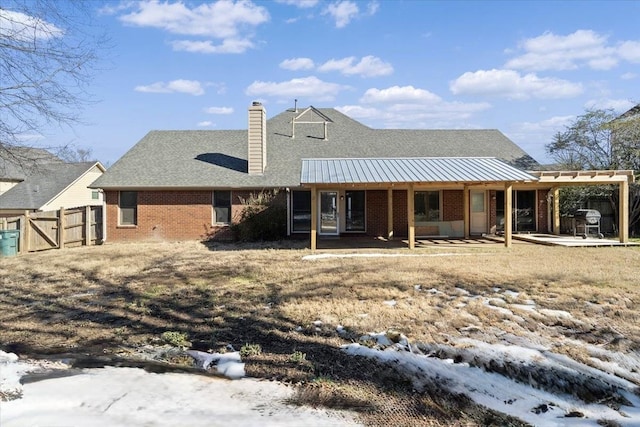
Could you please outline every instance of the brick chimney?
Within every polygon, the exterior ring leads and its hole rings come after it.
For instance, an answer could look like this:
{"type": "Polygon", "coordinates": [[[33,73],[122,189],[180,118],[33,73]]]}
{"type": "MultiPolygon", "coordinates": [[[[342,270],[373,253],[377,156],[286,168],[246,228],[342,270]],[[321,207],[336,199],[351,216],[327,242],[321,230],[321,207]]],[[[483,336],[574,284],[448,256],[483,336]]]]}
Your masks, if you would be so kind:
{"type": "Polygon", "coordinates": [[[260,102],[253,102],[249,108],[248,117],[248,173],[252,175],[258,175],[263,174],[266,167],[267,154],[266,143],[266,110],[260,102]]]}

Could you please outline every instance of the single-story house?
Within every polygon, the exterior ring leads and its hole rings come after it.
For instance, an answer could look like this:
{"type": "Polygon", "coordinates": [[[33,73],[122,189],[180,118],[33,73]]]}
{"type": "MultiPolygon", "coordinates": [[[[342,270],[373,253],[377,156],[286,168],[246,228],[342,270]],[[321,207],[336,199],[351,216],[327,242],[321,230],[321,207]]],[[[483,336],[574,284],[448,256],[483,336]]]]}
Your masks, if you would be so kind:
{"type": "Polygon", "coordinates": [[[98,190],[87,187],[107,170],[98,162],[65,163],[45,150],[31,149],[21,159],[4,158],[0,167],[0,217],[8,217],[22,214],[26,211],[37,212],[57,210],[61,208],[68,208],[91,205],[99,206],[103,204],[102,193],[98,190]]]}
{"type": "Polygon", "coordinates": [[[553,207],[560,185],[618,182],[622,191],[633,176],[629,171],[587,172],[532,172],[538,165],[530,156],[498,130],[429,130],[373,129],[332,108],[289,109],[267,120],[265,108],[257,101],[248,110],[248,130],[151,131],[91,185],[104,190],[106,205],[106,239],[112,241],[158,239],[197,239],[206,236],[229,236],[224,232],[244,208],[243,202],[253,193],[277,188],[287,207],[287,233],[310,236],[313,250],[318,236],[361,235],[408,238],[410,248],[417,236],[465,236],[504,232],[506,245],[510,244],[513,231],[547,233],[559,230],[559,217],[553,207]]]}

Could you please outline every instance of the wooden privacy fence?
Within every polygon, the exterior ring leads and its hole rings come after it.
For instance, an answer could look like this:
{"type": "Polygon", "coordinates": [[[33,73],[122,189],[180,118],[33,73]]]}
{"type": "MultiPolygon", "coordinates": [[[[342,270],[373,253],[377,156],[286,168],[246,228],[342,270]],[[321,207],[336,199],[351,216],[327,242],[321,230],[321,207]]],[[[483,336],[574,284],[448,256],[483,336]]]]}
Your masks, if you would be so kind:
{"type": "Polygon", "coordinates": [[[20,230],[18,252],[31,252],[68,247],[101,244],[103,239],[103,213],[102,206],[87,206],[67,209],[62,208],[58,211],[40,212],[35,213],[26,211],[24,215],[10,218],[0,218],[0,230],[20,230]]]}

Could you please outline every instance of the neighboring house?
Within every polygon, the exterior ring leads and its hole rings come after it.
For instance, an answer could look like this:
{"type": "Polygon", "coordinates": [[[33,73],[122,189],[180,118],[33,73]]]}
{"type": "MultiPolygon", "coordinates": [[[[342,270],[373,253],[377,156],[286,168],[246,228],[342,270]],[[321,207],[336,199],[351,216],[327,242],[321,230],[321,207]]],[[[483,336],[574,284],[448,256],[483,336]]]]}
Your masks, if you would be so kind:
{"type": "MultiPolygon", "coordinates": [[[[249,109],[249,130],[151,131],[91,186],[105,190],[107,240],[194,239],[210,236],[229,237],[225,231],[238,217],[249,194],[277,188],[287,207],[289,234],[310,234],[314,249],[316,236],[361,235],[390,237],[439,236],[461,237],[498,232],[506,223],[509,240],[512,232],[546,232],[559,229],[559,221],[548,203],[549,197],[562,183],[575,181],[577,173],[560,175],[555,172],[528,173],[523,171],[539,166],[530,156],[497,130],[424,130],[372,129],[333,109],[286,110],[267,121],[264,106],[256,102],[249,109]],[[512,211],[513,215],[504,216],[505,211],[512,211]]],[[[600,182],[595,176],[581,175],[580,182],[600,182]]],[[[611,181],[627,181],[627,175],[614,174],[611,181]]]]}
{"type": "Polygon", "coordinates": [[[4,217],[22,214],[26,211],[47,211],[90,205],[103,205],[103,198],[101,192],[87,187],[106,171],[99,162],[65,163],[53,155],[45,156],[46,151],[29,149],[34,153],[44,155],[20,161],[5,158],[0,167],[0,216],[4,217]]]}

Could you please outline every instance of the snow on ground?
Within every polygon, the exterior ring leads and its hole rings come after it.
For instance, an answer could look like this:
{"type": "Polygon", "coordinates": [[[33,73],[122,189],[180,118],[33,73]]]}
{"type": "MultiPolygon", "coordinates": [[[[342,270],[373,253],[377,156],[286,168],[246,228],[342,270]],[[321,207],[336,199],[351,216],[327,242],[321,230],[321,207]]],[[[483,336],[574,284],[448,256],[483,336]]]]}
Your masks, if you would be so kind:
{"type": "MultiPolygon", "coordinates": [[[[461,393],[469,397],[477,403],[497,411],[511,415],[538,427],[575,426],[598,426],[598,420],[616,421],[620,426],[640,426],[640,398],[632,392],[637,386],[627,381],[574,362],[569,364],[577,371],[582,370],[585,375],[592,375],[595,381],[601,381],[613,388],[627,401],[628,405],[620,405],[616,411],[602,403],[586,403],[573,395],[546,391],[523,382],[518,382],[503,375],[464,363],[454,363],[454,359],[442,359],[420,353],[414,346],[407,351],[405,345],[393,345],[384,350],[372,348],[355,343],[342,346],[348,354],[369,357],[390,365],[413,380],[414,387],[418,390],[423,390],[434,384],[444,388],[455,394],[461,393]]],[[[490,357],[495,366],[511,364],[529,364],[536,358],[543,358],[542,365],[551,372],[567,370],[567,366],[563,362],[563,356],[559,355],[544,357],[543,353],[518,347],[493,349],[490,345],[483,343],[472,349],[467,342],[466,351],[480,358],[490,357]]]]}
{"type": "MultiPolygon", "coordinates": [[[[351,413],[322,410],[288,405],[284,402],[293,395],[293,389],[280,383],[245,378],[233,381],[201,375],[172,373],[157,374],[134,368],[117,368],[85,369],[62,378],[53,378],[20,385],[16,380],[27,371],[39,370],[38,366],[18,361],[16,356],[0,352],[1,390],[18,389],[22,392],[22,398],[0,403],[0,426],[5,427],[16,427],[40,425],[55,426],[127,427],[140,425],[151,426],[176,426],[181,425],[214,427],[219,426],[356,426],[351,413]]],[[[213,363],[218,356],[208,357],[203,353],[196,355],[202,363],[213,363]]],[[[233,363],[234,356],[222,363],[233,363]]]]}
{"type": "MultiPolygon", "coordinates": [[[[577,426],[617,425],[624,427],[640,427],[640,354],[633,352],[621,353],[566,337],[546,338],[524,328],[517,334],[472,319],[474,323],[458,328],[460,335],[448,336],[447,344],[410,343],[408,338],[398,331],[374,332],[361,336],[359,342],[342,346],[346,353],[376,359],[393,367],[404,377],[410,378],[418,391],[434,386],[442,387],[455,394],[464,394],[477,403],[540,427],[577,426]],[[553,350],[561,345],[574,347],[588,357],[583,364],[553,350]]],[[[22,397],[0,404],[0,426],[5,427],[34,425],[149,426],[199,425],[218,426],[339,426],[355,425],[352,413],[317,410],[286,405],[285,401],[294,391],[281,383],[260,381],[244,378],[244,366],[237,351],[220,354],[188,351],[202,369],[212,369],[231,378],[242,378],[232,381],[202,375],[169,373],[155,374],[132,368],[115,368],[71,370],[61,363],[20,361],[16,355],[0,352],[0,396],[22,397]],[[21,384],[19,379],[28,373],[67,369],[69,376],[21,384]]],[[[424,298],[440,299],[445,304],[464,306],[474,301],[500,313],[505,324],[559,320],[582,324],[567,311],[546,309],[516,292],[495,288],[487,294],[474,294],[462,288],[455,288],[450,293],[415,285],[416,292],[424,298]]],[[[401,309],[397,300],[384,300],[380,304],[401,309]]],[[[341,325],[335,325],[336,335],[345,335],[348,331],[341,325]]],[[[312,323],[318,329],[324,326],[321,320],[312,323]]]]}

